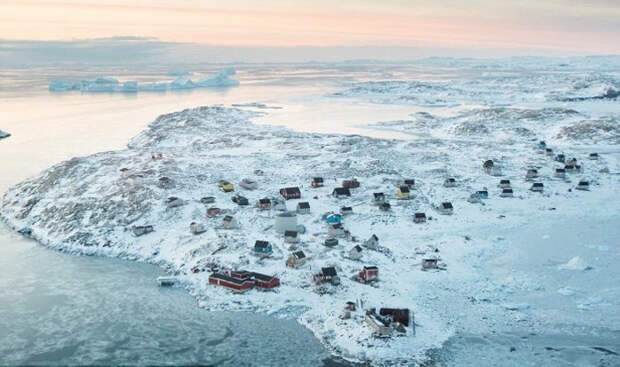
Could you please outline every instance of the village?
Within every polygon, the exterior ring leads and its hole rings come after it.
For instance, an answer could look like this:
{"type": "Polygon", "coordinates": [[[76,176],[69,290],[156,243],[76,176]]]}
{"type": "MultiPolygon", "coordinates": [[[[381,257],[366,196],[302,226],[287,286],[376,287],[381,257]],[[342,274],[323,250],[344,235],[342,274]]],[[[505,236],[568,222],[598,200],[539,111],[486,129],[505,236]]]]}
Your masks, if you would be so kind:
{"type": "MultiPolygon", "coordinates": [[[[253,310],[292,316],[315,333],[334,353],[355,361],[379,360],[387,353],[404,359],[438,345],[453,331],[452,321],[432,308],[435,300],[422,297],[424,286],[445,281],[469,282],[477,265],[462,259],[494,245],[470,236],[470,227],[500,225],[511,214],[515,224],[528,219],[533,205],[548,212],[572,195],[586,195],[601,188],[609,169],[599,152],[573,152],[531,138],[507,147],[466,149],[452,142],[434,146],[434,153],[421,143],[360,137],[295,133],[276,126],[257,126],[248,121],[257,113],[220,107],[205,107],[161,116],[147,130],[132,140],[126,151],[106,153],[60,165],[10,191],[4,199],[2,216],[17,229],[29,229],[30,235],[49,246],[100,255],[135,258],[161,265],[170,274],[157,280],[161,286],[184,286],[197,298],[200,306],[215,310],[253,310]],[[63,206],[51,205],[53,197],[34,199],[25,194],[31,185],[53,196],[56,192],[42,185],[70,180],[70,174],[88,178],[82,182],[63,186],[72,193],[56,193],[84,200],[63,206]],[[50,223],[71,218],[62,231],[53,230],[50,223]]],[[[479,313],[505,312],[489,305],[479,313]]]]}

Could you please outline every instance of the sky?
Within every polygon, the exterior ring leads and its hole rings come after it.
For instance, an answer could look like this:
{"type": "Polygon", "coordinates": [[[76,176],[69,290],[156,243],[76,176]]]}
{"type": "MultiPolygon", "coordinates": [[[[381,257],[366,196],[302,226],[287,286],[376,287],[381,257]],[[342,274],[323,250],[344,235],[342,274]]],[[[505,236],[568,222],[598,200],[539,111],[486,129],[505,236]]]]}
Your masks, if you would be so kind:
{"type": "Polygon", "coordinates": [[[474,51],[483,55],[504,54],[620,54],[620,0],[314,0],[310,1],[282,0],[147,0],[0,0],[0,48],[42,46],[44,41],[50,46],[103,39],[130,40],[134,43],[152,41],[147,47],[176,44],[187,46],[226,48],[239,58],[242,48],[251,53],[257,50],[289,49],[297,47],[318,48],[346,56],[342,50],[366,48],[371,57],[374,49],[401,50],[395,57],[404,57],[403,50],[454,50],[455,55],[474,51]]]}

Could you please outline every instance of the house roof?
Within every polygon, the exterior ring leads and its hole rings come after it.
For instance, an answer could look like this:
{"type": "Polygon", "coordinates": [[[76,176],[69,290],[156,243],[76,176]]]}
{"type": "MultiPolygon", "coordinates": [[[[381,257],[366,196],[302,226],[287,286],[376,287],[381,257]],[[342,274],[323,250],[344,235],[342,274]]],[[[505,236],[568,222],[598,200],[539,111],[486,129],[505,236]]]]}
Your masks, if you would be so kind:
{"type": "Polygon", "coordinates": [[[269,246],[269,242],[268,241],[258,240],[255,243],[255,247],[258,248],[265,248],[269,246]]]}
{"type": "Polygon", "coordinates": [[[358,245],[355,245],[351,250],[351,251],[355,250],[357,252],[362,252],[362,248],[358,245]]]}
{"type": "Polygon", "coordinates": [[[310,208],[310,204],[307,202],[299,202],[297,206],[299,207],[297,208],[304,209],[308,209],[310,208]]]}
{"type": "Polygon", "coordinates": [[[509,184],[510,182],[510,180],[505,179],[501,179],[503,180],[500,180],[500,184],[509,184]]]}
{"type": "Polygon", "coordinates": [[[254,272],[250,272],[251,276],[258,280],[268,282],[277,277],[269,275],[254,272]]]}
{"type": "Polygon", "coordinates": [[[339,195],[346,195],[350,196],[350,192],[349,188],[345,188],[339,187],[341,188],[336,188],[332,191],[335,193],[339,195]]]}
{"type": "Polygon", "coordinates": [[[271,203],[270,199],[266,198],[262,198],[264,199],[259,199],[259,203],[264,204],[269,204],[271,203]]]}
{"type": "Polygon", "coordinates": [[[509,188],[506,188],[505,190],[504,188],[502,192],[505,193],[513,193],[513,189],[509,188]]]}
{"type": "Polygon", "coordinates": [[[225,275],[220,273],[214,273],[209,276],[213,278],[224,280],[228,282],[233,283],[240,285],[251,280],[247,279],[241,279],[228,276],[225,275]]]}
{"type": "Polygon", "coordinates": [[[370,270],[378,270],[378,267],[376,266],[364,266],[363,269],[370,270]]]}
{"type": "Polygon", "coordinates": [[[296,194],[300,193],[300,189],[297,187],[289,187],[281,189],[282,192],[282,190],[288,194],[296,194]]]}
{"type": "Polygon", "coordinates": [[[287,230],[286,232],[285,230],[284,236],[287,237],[297,237],[298,233],[297,231],[293,231],[287,230]]]}
{"type": "Polygon", "coordinates": [[[223,221],[232,221],[233,219],[233,217],[229,215],[226,215],[223,219],[223,221]]]}
{"type": "Polygon", "coordinates": [[[455,178],[447,178],[446,181],[451,182],[455,181],[455,178]]]}
{"type": "Polygon", "coordinates": [[[293,253],[293,256],[298,259],[302,259],[306,257],[305,253],[302,251],[297,251],[293,253]]]}
{"type": "Polygon", "coordinates": [[[337,274],[336,269],[333,267],[325,267],[321,268],[321,274],[325,276],[336,276],[337,274]]]}
{"type": "Polygon", "coordinates": [[[377,236],[374,234],[372,235],[371,235],[370,239],[373,239],[377,241],[379,240],[377,236]]]}
{"type": "Polygon", "coordinates": [[[414,217],[419,218],[426,217],[425,213],[421,212],[418,212],[414,214],[414,217]]]}
{"type": "Polygon", "coordinates": [[[313,181],[316,182],[323,182],[323,178],[321,177],[313,177],[313,181]]]}
{"type": "Polygon", "coordinates": [[[404,182],[406,184],[414,184],[415,182],[415,180],[413,179],[405,179],[404,182]]]}
{"type": "Polygon", "coordinates": [[[578,185],[582,185],[586,186],[584,185],[589,185],[589,182],[587,181],[580,181],[578,185]]]}
{"type": "Polygon", "coordinates": [[[343,228],[342,224],[340,223],[334,223],[333,225],[332,223],[332,228],[336,229],[343,228]]]}
{"type": "Polygon", "coordinates": [[[454,207],[453,206],[450,202],[444,202],[443,204],[442,202],[442,207],[446,209],[450,209],[454,207]]]}
{"type": "Polygon", "coordinates": [[[536,187],[542,187],[544,186],[543,183],[540,183],[536,182],[538,183],[533,183],[533,186],[536,187]]]}
{"type": "Polygon", "coordinates": [[[344,211],[352,211],[353,209],[352,207],[348,206],[344,206],[339,210],[344,211]]]}
{"type": "Polygon", "coordinates": [[[401,193],[409,193],[410,191],[408,186],[400,186],[399,189],[401,193]]]}
{"type": "Polygon", "coordinates": [[[374,198],[383,198],[385,196],[384,193],[380,192],[376,193],[373,193],[374,198]]]}

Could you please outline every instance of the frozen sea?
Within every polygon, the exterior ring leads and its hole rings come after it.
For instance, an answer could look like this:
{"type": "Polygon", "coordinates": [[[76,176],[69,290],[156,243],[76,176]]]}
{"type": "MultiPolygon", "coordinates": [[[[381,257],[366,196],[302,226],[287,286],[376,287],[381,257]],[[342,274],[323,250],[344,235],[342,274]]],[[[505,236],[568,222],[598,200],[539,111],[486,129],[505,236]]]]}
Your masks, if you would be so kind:
{"type": "MultiPolygon", "coordinates": [[[[57,79],[81,79],[108,76],[121,80],[156,81],[169,78],[166,67],[135,70],[124,68],[44,68],[0,70],[0,129],[13,135],[0,141],[0,191],[62,160],[121,148],[160,114],[203,105],[263,104],[247,108],[268,113],[255,123],[281,125],[305,132],[359,134],[390,139],[414,139],[425,132],[413,129],[369,128],[364,125],[407,120],[426,112],[440,118],[458,115],[484,106],[566,106],[567,101],[548,99],[555,96],[543,86],[557,84],[556,90],[574,98],[598,96],[618,80],[618,64],[580,63],[576,66],[546,65],[544,70],[534,67],[532,85],[515,85],[520,73],[532,73],[532,66],[525,60],[517,69],[501,63],[480,65],[443,63],[398,64],[254,65],[237,66],[238,87],[139,93],[112,93],[48,92],[48,82],[57,79]],[[563,88],[572,86],[581,76],[592,83],[567,92],[563,88]],[[504,90],[488,91],[497,78],[511,87],[504,90]],[[438,87],[427,91],[428,85],[403,85],[414,79],[438,87]],[[427,98],[411,99],[411,88],[427,98]],[[457,80],[454,89],[440,89],[457,80]],[[468,93],[455,94],[459,87],[468,93]]],[[[291,320],[249,313],[208,312],[198,308],[194,299],[181,289],[158,289],[154,279],[163,272],[154,266],[104,258],[80,257],[50,251],[14,233],[2,224],[0,228],[0,365],[55,365],[164,364],[317,366],[337,365],[310,332],[291,320]]],[[[429,365],[454,366],[620,366],[620,268],[620,208],[614,215],[588,219],[559,215],[551,221],[532,226],[479,234],[490,239],[500,236],[508,248],[486,266],[490,276],[517,282],[527,279],[528,286],[507,296],[507,319],[535,317],[550,320],[548,333],[530,333],[527,328],[502,327],[500,319],[489,334],[458,333],[440,348],[429,352],[429,365]],[[558,273],[557,268],[576,256],[593,269],[558,273]],[[531,292],[532,283],[537,283],[539,292],[531,292]]],[[[617,116],[619,102],[593,99],[571,108],[584,109],[593,117],[617,116]]],[[[193,66],[190,71],[210,75],[222,66],[193,66]]]]}

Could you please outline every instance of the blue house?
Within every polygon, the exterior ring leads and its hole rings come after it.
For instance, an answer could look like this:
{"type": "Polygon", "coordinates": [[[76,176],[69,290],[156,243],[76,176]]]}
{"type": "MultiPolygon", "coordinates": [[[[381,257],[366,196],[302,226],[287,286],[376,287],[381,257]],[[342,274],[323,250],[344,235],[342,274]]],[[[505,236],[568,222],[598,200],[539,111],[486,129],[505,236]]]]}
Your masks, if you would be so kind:
{"type": "Polygon", "coordinates": [[[254,249],[254,253],[258,255],[265,256],[271,255],[272,253],[272,245],[267,241],[258,240],[255,242],[254,249]]]}

